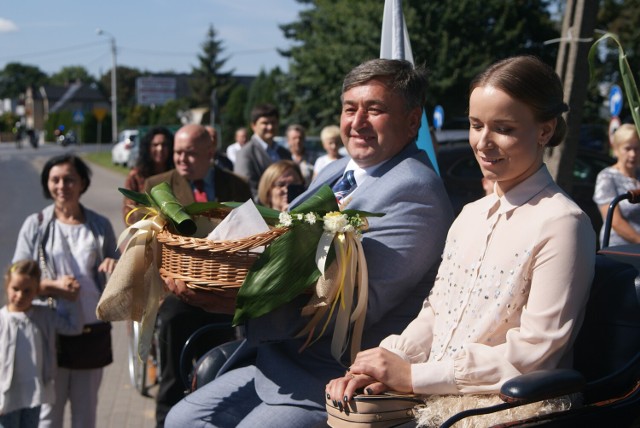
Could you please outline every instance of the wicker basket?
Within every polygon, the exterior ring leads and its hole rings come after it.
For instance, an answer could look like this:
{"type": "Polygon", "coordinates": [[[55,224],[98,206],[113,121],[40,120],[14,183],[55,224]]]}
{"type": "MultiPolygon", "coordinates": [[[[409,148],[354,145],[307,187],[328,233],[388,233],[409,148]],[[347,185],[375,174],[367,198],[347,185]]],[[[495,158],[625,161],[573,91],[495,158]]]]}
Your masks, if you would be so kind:
{"type": "Polygon", "coordinates": [[[161,246],[161,256],[160,273],[162,277],[183,280],[188,287],[193,289],[231,293],[236,294],[253,263],[259,258],[260,253],[250,251],[256,248],[269,245],[274,239],[286,232],[288,228],[275,228],[270,231],[235,240],[221,241],[215,241],[178,235],[171,233],[166,228],[157,235],[157,239],[161,246]]]}

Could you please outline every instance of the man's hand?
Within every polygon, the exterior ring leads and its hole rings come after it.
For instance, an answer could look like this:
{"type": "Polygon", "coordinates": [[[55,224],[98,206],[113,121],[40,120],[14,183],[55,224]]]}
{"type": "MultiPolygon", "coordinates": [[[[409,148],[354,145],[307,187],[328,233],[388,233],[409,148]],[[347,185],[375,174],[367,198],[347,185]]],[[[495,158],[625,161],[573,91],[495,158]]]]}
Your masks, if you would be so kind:
{"type": "Polygon", "coordinates": [[[228,314],[233,314],[235,310],[236,299],[234,293],[233,295],[214,290],[208,291],[200,291],[189,288],[184,281],[166,278],[164,282],[170,291],[187,304],[199,307],[204,310],[210,312],[228,314]]]}

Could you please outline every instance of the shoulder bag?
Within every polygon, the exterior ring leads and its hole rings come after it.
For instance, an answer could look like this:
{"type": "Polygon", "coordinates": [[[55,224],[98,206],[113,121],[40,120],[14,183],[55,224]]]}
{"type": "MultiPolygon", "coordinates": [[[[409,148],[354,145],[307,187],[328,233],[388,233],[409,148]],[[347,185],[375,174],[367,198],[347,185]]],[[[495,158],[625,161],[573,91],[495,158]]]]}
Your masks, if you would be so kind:
{"type": "MultiPolygon", "coordinates": [[[[112,354],[111,323],[99,322],[85,325],[81,334],[72,336],[57,334],[57,358],[59,367],[71,369],[90,369],[101,368],[111,364],[113,360],[112,354]]],[[[55,279],[57,275],[54,266],[50,265],[47,261],[44,249],[44,244],[48,237],[49,231],[48,227],[42,228],[43,216],[41,211],[38,215],[39,225],[38,250],[38,261],[44,278],[55,279]]],[[[54,298],[50,297],[47,299],[50,307],[54,308],[56,303],[54,298]]],[[[62,244],[66,246],[67,254],[72,254],[65,240],[62,244]]]]}
{"type": "Polygon", "coordinates": [[[398,393],[390,391],[379,395],[355,395],[352,400],[340,407],[335,405],[330,399],[326,398],[326,408],[328,415],[328,425],[333,428],[362,428],[369,427],[381,428],[396,427],[416,419],[417,414],[415,408],[425,405],[423,400],[419,395],[398,393]]]}

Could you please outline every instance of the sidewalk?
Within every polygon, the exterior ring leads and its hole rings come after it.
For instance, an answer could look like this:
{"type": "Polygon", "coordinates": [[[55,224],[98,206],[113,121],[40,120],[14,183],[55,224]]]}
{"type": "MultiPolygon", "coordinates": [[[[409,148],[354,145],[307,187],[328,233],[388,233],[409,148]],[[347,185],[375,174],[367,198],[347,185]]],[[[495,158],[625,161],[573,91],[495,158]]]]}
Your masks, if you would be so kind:
{"type": "MultiPolygon", "coordinates": [[[[105,368],[102,382],[99,392],[99,398],[97,414],[97,428],[155,428],[155,400],[151,397],[143,397],[132,385],[129,378],[128,357],[128,339],[126,322],[114,322],[112,333],[114,362],[105,368]]],[[[69,405],[67,405],[64,424],[65,428],[71,427],[69,411],[69,405]]],[[[151,396],[155,394],[157,386],[150,389],[151,396]]]]}
{"type": "MultiPolygon", "coordinates": [[[[132,385],[129,377],[128,356],[128,339],[126,322],[114,322],[112,333],[114,362],[105,369],[99,395],[97,419],[97,428],[155,428],[155,398],[142,396],[132,385]]],[[[157,386],[150,389],[150,394],[154,396],[157,386]]]]}
{"type": "MultiPolygon", "coordinates": [[[[129,378],[129,368],[127,324],[123,321],[112,323],[111,338],[113,342],[113,362],[105,368],[102,378],[102,384],[98,393],[98,414],[95,428],[155,428],[155,401],[153,397],[157,390],[157,386],[152,387],[149,392],[151,397],[143,397],[133,386],[129,378]]],[[[64,428],[71,428],[71,421],[70,406],[67,402],[64,420],[64,428]]]]}

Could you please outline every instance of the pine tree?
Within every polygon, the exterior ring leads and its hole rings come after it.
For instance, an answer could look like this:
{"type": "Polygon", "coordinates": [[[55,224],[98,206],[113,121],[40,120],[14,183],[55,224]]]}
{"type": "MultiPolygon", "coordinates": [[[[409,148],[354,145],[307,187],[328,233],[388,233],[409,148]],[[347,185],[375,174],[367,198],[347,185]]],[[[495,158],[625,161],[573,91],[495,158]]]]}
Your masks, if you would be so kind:
{"type": "Polygon", "coordinates": [[[234,134],[236,129],[240,127],[247,126],[249,122],[248,117],[245,116],[245,107],[247,104],[248,91],[246,87],[242,85],[237,85],[231,92],[227,102],[222,110],[221,120],[222,124],[222,147],[225,147],[229,144],[233,143],[234,134]]]}
{"type": "Polygon", "coordinates": [[[197,107],[210,107],[212,91],[216,90],[217,102],[219,106],[224,106],[232,89],[235,84],[232,74],[233,70],[226,72],[222,71],[228,58],[220,58],[223,51],[222,42],[217,39],[217,33],[212,25],[210,25],[204,42],[201,44],[202,52],[198,57],[198,67],[192,68],[192,78],[189,83],[192,93],[192,106],[197,107]]]}

